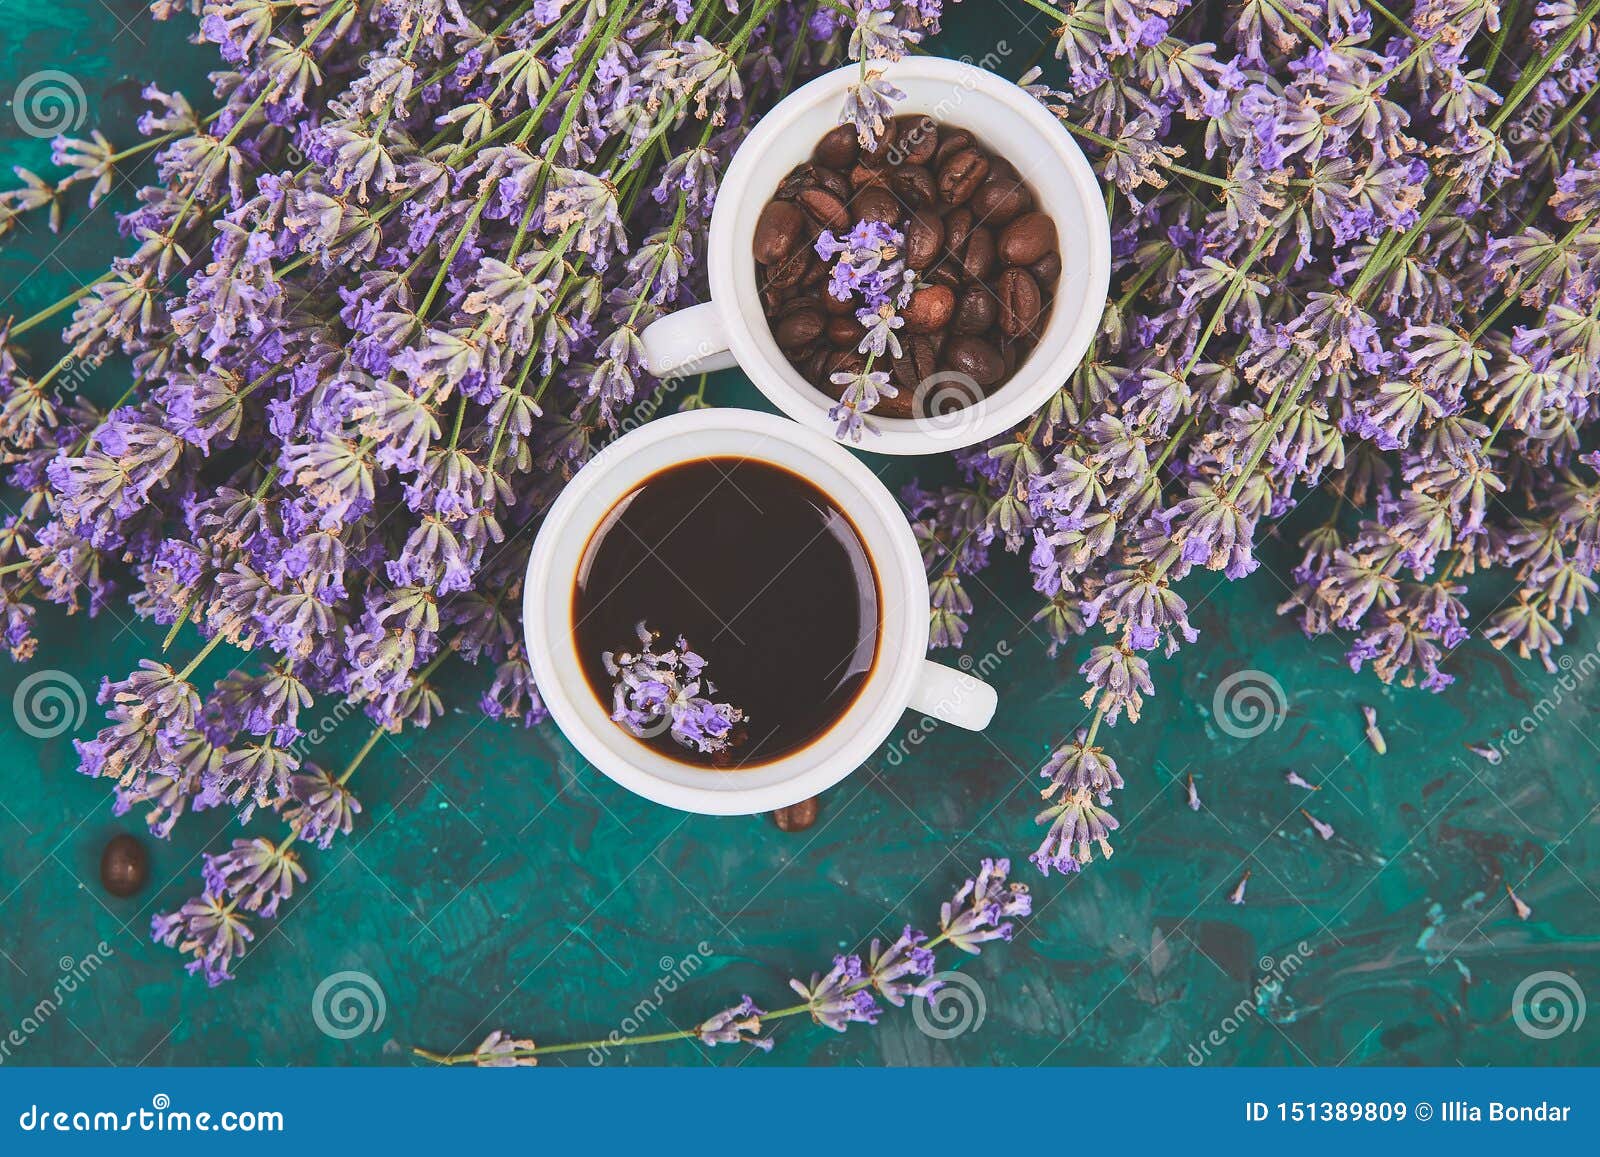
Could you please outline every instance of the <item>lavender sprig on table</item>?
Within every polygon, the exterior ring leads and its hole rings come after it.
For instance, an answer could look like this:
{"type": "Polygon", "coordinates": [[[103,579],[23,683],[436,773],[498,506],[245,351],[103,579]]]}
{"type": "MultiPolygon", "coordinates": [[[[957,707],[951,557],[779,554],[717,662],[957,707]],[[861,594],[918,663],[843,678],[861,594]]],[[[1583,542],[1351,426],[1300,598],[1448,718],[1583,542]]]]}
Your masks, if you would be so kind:
{"type": "Polygon", "coordinates": [[[605,652],[601,657],[606,671],[614,679],[612,719],[636,737],[650,737],[666,731],[677,744],[709,755],[727,750],[736,743],[736,726],[748,719],[744,712],[731,704],[710,699],[717,689],[706,674],[706,661],[689,647],[687,640],[679,635],[674,646],[659,652],[654,649],[660,636],[641,621],[636,628],[638,651],[605,652]]]}
{"type": "Polygon", "coordinates": [[[444,1065],[470,1064],[485,1067],[536,1065],[541,1056],[579,1051],[594,1051],[694,1039],[707,1046],[742,1043],[770,1052],[774,1039],[761,1035],[772,1022],[806,1014],[817,1024],[844,1033],[852,1023],[875,1025],[882,1014],[879,998],[900,1009],[910,1001],[936,1001],[944,983],[938,976],[936,950],[947,943],[971,955],[980,955],[984,944],[1012,939],[1015,919],[1032,913],[1032,898],[1026,886],[1009,880],[1010,860],[984,859],[976,876],[968,878],[940,910],[939,932],[930,937],[908,925],[892,943],[873,939],[866,957],[856,953],[836,955],[828,972],[788,982],[803,1002],[770,1011],[761,1010],[749,995],[691,1028],[641,1036],[539,1046],[530,1040],[516,1040],[496,1029],[472,1052],[450,1055],[414,1047],[417,1056],[444,1065]]]}

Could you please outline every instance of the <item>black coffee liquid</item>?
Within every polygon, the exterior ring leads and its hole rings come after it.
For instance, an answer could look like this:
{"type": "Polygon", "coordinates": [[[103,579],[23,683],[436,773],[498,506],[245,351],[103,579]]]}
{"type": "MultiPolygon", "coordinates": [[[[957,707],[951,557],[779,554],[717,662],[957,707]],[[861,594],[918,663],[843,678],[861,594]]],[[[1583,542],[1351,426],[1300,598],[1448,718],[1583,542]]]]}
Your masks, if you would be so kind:
{"type": "Polygon", "coordinates": [[[614,680],[602,664],[602,652],[637,651],[636,624],[642,621],[662,636],[656,652],[669,648],[680,634],[707,662],[706,675],[718,690],[708,698],[740,707],[747,718],[735,730],[740,739],[727,751],[706,755],[663,734],[639,741],[678,761],[729,769],[762,764],[804,747],[826,731],[850,706],[875,662],[880,628],[879,587],[868,553],[853,524],[819,488],[788,470],[753,458],[723,457],[686,462],[653,475],[613,507],[587,543],[572,604],[573,631],[579,655],[592,690],[610,715],[614,680]]]}

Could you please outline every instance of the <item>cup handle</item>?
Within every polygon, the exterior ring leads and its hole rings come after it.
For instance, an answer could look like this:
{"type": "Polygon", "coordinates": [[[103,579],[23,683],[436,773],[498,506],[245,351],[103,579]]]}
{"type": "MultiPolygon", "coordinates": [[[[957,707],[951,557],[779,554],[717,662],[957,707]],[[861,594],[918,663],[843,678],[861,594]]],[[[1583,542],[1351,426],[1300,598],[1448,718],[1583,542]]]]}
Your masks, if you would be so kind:
{"type": "Polygon", "coordinates": [[[964,671],[923,660],[909,705],[912,709],[939,720],[967,730],[982,731],[991,721],[997,706],[997,694],[992,687],[964,671]]]}
{"type": "Polygon", "coordinates": [[[640,336],[646,369],[657,378],[676,378],[735,367],[737,362],[730,352],[723,334],[725,327],[721,318],[721,312],[713,302],[706,302],[667,314],[646,327],[640,336]]]}

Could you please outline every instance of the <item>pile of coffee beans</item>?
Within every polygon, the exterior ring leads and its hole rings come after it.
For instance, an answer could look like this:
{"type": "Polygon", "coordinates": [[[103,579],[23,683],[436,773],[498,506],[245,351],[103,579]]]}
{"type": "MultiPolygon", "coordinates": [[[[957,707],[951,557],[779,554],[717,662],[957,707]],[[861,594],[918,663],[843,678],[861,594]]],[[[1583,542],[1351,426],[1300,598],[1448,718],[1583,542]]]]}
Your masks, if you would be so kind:
{"type": "MultiPolygon", "coordinates": [[[[814,245],[823,232],[843,233],[862,221],[883,222],[902,233],[906,265],[917,274],[916,289],[901,311],[900,356],[873,364],[888,371],[899,396],[883,399],[872,413],[886,417],[912,417],[918,386],[940,371],[963,375],[986,395],[1008,380],[1036,344],[1062,268],[1055,222],[1035,207],[1035,198],[1011,163],[989,151],[969,131],[917,116],[897,118],[872,150],[861,148],[852,125],[836,127],[819,140],[810,160],[785,177],[758,220],[752,245],[762,305],[777,343],[795,367],[816,387],[837,398],[832,374],[861,372],[867,357],[856,350],[866,331],[854,315],[862,301],[839,302],[828,292],[829,264],[817,256],[814,245]]],[[[941,409],[960,392],[940,390],[941,409]]]]}

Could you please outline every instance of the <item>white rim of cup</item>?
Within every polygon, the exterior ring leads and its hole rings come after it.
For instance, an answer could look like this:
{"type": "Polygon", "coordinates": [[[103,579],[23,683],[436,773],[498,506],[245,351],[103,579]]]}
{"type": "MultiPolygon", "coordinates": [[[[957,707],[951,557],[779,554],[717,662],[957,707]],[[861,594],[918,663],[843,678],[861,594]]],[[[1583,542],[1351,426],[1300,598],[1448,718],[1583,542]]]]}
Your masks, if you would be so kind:
{"type": "MultiPolygon", "coordinates": [[[[1022,423],[1045,405],[1076,369],[1098,330],[1107,297],[1110,272],[1110,229],[1101,187],[1081,149],[1061,122],[1026,90],[974,64],[937,57],[910,57],[871,66],[899,88],[926,80],[978,92],[1001,102],[1037,134],[1057,162],[1084,220],[1084,235],[1072,237],[1074,260],[1081,256],[1086,284],[1076,316],[1064,316],[1065,303],[1058,292],[1044,336],[1010,381],[970,407],[972,414],[951,414],[948,429],[929,428],[930,419],[868,417],[880,433],[864,433],[855,449],[892,455],[946,453],[982,442],[1022,423]]],[[[729,349],[749,378],[772,403],[802,426],[832,439],[835,424],[826,414],[833,401],[805,381],[777,348],[754,294],[740,292],[737,262],[751,263],[749,236],[735,237],[733,221],[752,196],[763,206],[789,170],[777,171],[769,163],[769,146],[826,105],[842,106],[846,89],[860,77],[853,64],[826,74],[797,89],[761,118],[737,150],[725,176],[709,230],[707,265],[711,299],[725,322],[729,349]]],[[[1037,196],[1041,193],[1040,174],[1013,161],[1037,196]]],[[[916,115],[923,110],[912,100],[896,106],[896,115],[916,115]]],[[[1064,266],[1069,238],[1061,236],[1064,266]]]]}
{"type": "Polygon", "coordinates": [[[547,513],[533,547],[523,593],[524,635],[535,684],[554,722],[583,757],[618,785],[659,804],[701,814],[738,815],[772,811],[818,795],[859,768],[890,734],[908,706],[927,651],[929,603],[927,580],[912,532],[892,494],[872,471],[837,443],[782,417],[744,409],[715,408],[684,412],[653,420],[601,450],[563,489],[547,513]],[[659,754],[612,722],[582,673],[572,638],[571,599],[578,567],[599,518],[575,526],[572,518],[586,509],[600,509],[600,517],[642,481],[672,464],[714,456],[746,456],[795,470],[795,463],[765,456],[758,445],[743,443],[745,449],[707,452],[699,435],[714,432],[757,436],[835,470],[858,492],[848,498],[823,488],[852,521],[866,543],[879,580],[882,637],[874,667],[849,708],[808,747],[750,769],[722,771],[694,767],[659,754]],[[674,439],[682,442],[682,451],[662,466],[644,454],[674,439]],[[809,754],[825,745],[835,748],[821,761],[809,754]]]}

